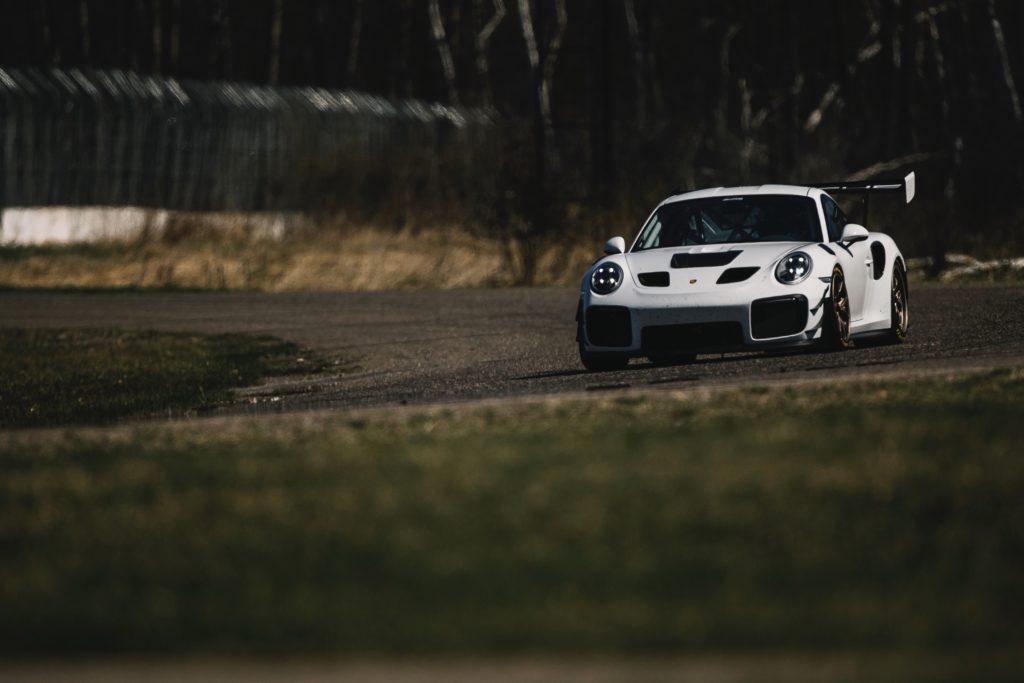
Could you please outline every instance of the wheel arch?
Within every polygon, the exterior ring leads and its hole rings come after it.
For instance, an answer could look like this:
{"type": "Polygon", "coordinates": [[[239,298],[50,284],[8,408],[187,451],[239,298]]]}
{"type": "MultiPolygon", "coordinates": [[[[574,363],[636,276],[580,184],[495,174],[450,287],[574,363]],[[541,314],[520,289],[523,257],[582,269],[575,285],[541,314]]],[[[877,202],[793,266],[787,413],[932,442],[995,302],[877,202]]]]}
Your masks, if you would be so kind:
{"type": "Polygon", "coordinates": [[[894,260],[893,267],[898,268],[903,274],[905,278],[907,275],[907,268],[904,260],[901,254],[897,254],[896,258],[894,260]]]}

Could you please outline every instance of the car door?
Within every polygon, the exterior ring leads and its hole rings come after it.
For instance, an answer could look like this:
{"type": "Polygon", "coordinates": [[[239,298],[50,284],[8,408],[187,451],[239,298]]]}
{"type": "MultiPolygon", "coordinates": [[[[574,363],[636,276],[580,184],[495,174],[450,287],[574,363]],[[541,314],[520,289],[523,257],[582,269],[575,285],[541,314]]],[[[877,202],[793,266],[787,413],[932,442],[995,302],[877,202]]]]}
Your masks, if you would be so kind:
{"type": "Polygon", "coordinates": [[[843,270],[850,299],[850,307],[851,321],[857,321],[863,318],[870,279],[869,274],[872,268],[872,257],[868,240],[850,243],[841,240],[842,230],[849,221],[836,202],[824,193],[821,198],[823,213],[829,238],[843,270]]]}

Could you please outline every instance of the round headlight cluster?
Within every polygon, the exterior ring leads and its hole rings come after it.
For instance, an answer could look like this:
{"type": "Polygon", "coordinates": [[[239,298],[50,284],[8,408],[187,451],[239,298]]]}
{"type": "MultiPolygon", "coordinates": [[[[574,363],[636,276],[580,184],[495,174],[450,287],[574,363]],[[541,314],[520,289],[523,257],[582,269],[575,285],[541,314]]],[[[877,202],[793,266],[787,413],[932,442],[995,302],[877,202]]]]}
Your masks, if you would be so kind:
{"type": "Polygon", "coordinates": [[[806,279],[810,274],[813,267],[812,259],[806,253],[797,251],[788,255],[779,262],[775,270],[775,277],[780,283],[787,284],[796,284],[806,279]]]}
{"type": "Polygon", "coordinates": [[[604,295],[612,293],[621,285],[623,278],[623,272],[621,268],[613,262],[608,262],[599,266],[594,271],[591,277],[591,288],[594,293],[604,295]]]}

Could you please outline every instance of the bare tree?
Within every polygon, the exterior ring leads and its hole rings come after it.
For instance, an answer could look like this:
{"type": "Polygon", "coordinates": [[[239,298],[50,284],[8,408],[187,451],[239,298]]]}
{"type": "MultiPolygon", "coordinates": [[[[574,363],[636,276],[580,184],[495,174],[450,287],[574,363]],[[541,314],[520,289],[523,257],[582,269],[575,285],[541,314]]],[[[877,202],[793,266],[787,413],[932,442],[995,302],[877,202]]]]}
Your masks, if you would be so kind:
{"type": "Polygon", "coordinates": [[[61,61],[61,53],[58,45],[53,41],[47,0],[40,0],[37,6],[41,27],[42,41],[45,53],[53,66],[58,66],[61,61]]]}
{"type": "Polygon", "coordinates": [[[460,103],[456,82],[456,75],[453,57],[447,41],[445,29],[439,6],[438,0],[430,0],[428,10],[432,33],[438,54],[440,59],[448,93],[448,99],[450,103],[456,105],[460,103]]]}
{"type": "MultiPolygon", "coordinates": [[[[723,35],[719,51],[719,60],[720,78],[722,83],[729,83],[731,79],[731,55],[732,43],[741,27],[734,24],[728,27],[723,35]]],[[[723,86],[715,114],[715,124],[717,135],[721,137],[726,135],[729,129],[727,121],[728,107],[728,89],[723,86]]]]}
{"type": "Polygon", "coordinates": [[[413,0],[402,0],[401,39],[401,49],[400,70],[403,75],[402,91],[408,98],[414,91],[410,66],[412,60],[413,46],[413,25],[414,13],[412,7],[413,0]]]}
{"type": "Polygon", "coordinates": [[[552,128],[551,107],[550,96],[556,65],[568,20],[566,4],[566,0],[555,0],[556,24],[555,29],[550,38],[544,58],[541,86],[541,105],[546,129],[550,135],[552,128]]]}
{"type": "Polygon", "coordinates": [[[634,99],[635,109],[635,125],[637,129],[642,130],[646,127],[646,91],[643,70],[644,59],[643,46],[641,39],[634,0],[623,0],[627,27],[633,51],[634,65],[634,79],[636,90],[636,95],[634,99]]]}
{"type": "Polygon", "coordinates": [[[181,0],[174,0],[173,4],[170,41],[170,68],[172,73],[176,73],[179,66],[181,26],[181,0]]]}
{"type": "Polygon", "coordinates": [[[518,9],[522,32],[527,52],[527,56],[531,67],[536,70],[540,62],[540,58],[534,31],[533,20],[529,0],[518,0],[518,9]]]}
{"type": "MultiPolygon", "coordinates": [[[[477,52],[476,65],[484,104],[490,104],[493,98],[493,90],[489,75],[489,61],[487,53],[489,42],[493,33],[504,18],[507,10],[503,0],[493,0],[494,13],[477,34],[475,43],[477,52]]],[[[482,15],[481,8],[483,0],[474,0],[474,7],[478,16],[482,15]]]]}
{"type": "Polygon", "coordinates": [[[346,66],[346,83],[348,87],[354,87],[358,63],[359,52],[363,25],[363,0],[356,0],[353,9],[353,15],[350,33],[349,51],[346,66]]]}
{"type": "MultiPolygon", "coordinates": [[[[881,25],[869,4],[867,8],[869,15],[869,28],[853,60],[848,63],[846,70],[849,76],[854,76],[862,65],[878,55],[882,50],[882,45],[878,39],[881,29],[881,25]]],[[[821,123],[826,112],[837,99],[840,92],[840,83],[838,79],[831,82],[823,94],[816,107],[808,116],[804,125],[804,132],[811,135],[821,123]]]]}
{"type": "Polygon", "coordinates": [[[274,0],[273,11],[270,30],[270,56],[268,78],[271,85],[278,85],[280,78],[281,46],[281,38],[283,26],[283,0],[274,0]]]}
{"type": "Polygon", "coordinates": [[[988,0],[988,12],[991,20],[993,36],[1000,56],[1003,78],[1010,96],[1014,117],[1018,123],[1022,121],[1022,112],[1020,100],[1014,80],[1001,24],[995,12],[995,5],[994,0],[988,0]]]}
{"type": "Polygon", "coordinates": [[[740,127],[743,141],[740,153],[740,171],[741,179],[745,182],[750,181],[752,161],[763,148],[757,141],[768,112],[766,108],[762,107],[755,113],[753,109],[753,94],[746,78],[739,78],[738,83],[741,104],[740,117],[740,127]]]}
{"type": "Polygon", "coordinates": [[[211,41],[212,55],[211,63],[219,70],[221,77],[231,77],[231,26],[230,17],[225,0],[216,0],[213,4],[213,9],[210,19],[214,27],[215,38],[211,41]]]}
{"type": "Polygon", "coordinates": [[[901,19],[902,7],[901,0],[892,0],[889,6],[889,19],[884,23],[888,33],[889,43],[890,69],[887,98],[888,102],[888,122],[885,128],[885,149],[888,154],[893,153],[894,149],[898,144],[898,123],[900,119],[901,96],[903,75],[903,23],[901,19]]]}
{"type": "Polygon", "coordinates": [[[81,35],[81,44],[83,56],[83,61],[86,66],[91,66],[92,62],[92,50],[90,26],[88,0],[80,0],[79,5],[79,16],[81,35]]]}
{"type": "Polygon", "coordinates": [[[941,95],[941,109],[944,122],[948,124],[950,113],[950,101],[947,89],[947,81],[945,61],[940,34],[935,12],[927,12],[926,17],[936,69],[941,95]]]}
{"type": "Polygon", "coordinates": [[[518,7],[523,36],[530,65],[534,73],[538,96],[538,106],[545,133],[551,135],[552,128],[550,95],[554,72],[567,23],[566,0],[555,0],[556,25],[548,44],[542,64],[529,0],[518,0],[518,7]]]}
{"type": "Polygon", "coordinates": [[[162,72],[163,60],[162,50],[163,28],[162,20],[163,16],[162,4],[161,0],[153,0],[152,48],[152,68],[154,73],[159,74],[162,72]]]}
{"type": "Polygon", "coordinates": [[[885,173],[889,173],[903,169],[913,165],[930,161],[941,158],[944,154],[933,152],[922,152],[905,155],[873,164],[869,166],[847,174],[845,180],[853,182],[869,180],[885,173]]]}

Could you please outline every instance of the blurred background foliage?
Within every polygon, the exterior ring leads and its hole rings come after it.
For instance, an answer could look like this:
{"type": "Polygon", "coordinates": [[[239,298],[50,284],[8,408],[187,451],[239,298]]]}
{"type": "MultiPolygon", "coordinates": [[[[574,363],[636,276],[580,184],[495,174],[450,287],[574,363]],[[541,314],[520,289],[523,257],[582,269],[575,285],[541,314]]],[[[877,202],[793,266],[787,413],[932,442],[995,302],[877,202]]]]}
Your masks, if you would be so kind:
{"type": "MultiPolygon", "coordinates": [[[[340,226],[357,218],[387,229],[455,224],[505,242],[522,282],[533,280],[540,245],[633,233],[653,204],[676,188],[770,182],[815,182],[919,172],[919,200],[908,209],[879,202],[870,227],[890,230],[910,255],[933,255],[938,266],[951,249],[998,257],[1021,252],[1024,118],[1017,84],[1024,76],[1024,4],[1011,0],[855,0],[850,2],[661,0],[43,0],[6,5],[0,31],[0,68],[117,70],[167,79],[372,93],[394,101],[436,102],[491,123],[485,136],[429,136],[430,144],[405,134],[387,149],[345,141],[314,145],[283,167],[292,206],[316,217],[317,226],[340,226]]],[[[217,137],[228,124],[214,116],[202,117],[196,128],[217,137]]],[[[5,174],[25,160],[7,147],[5,174]]],[[[7,206],[18,205],[8,183],[7,206]]]]}

